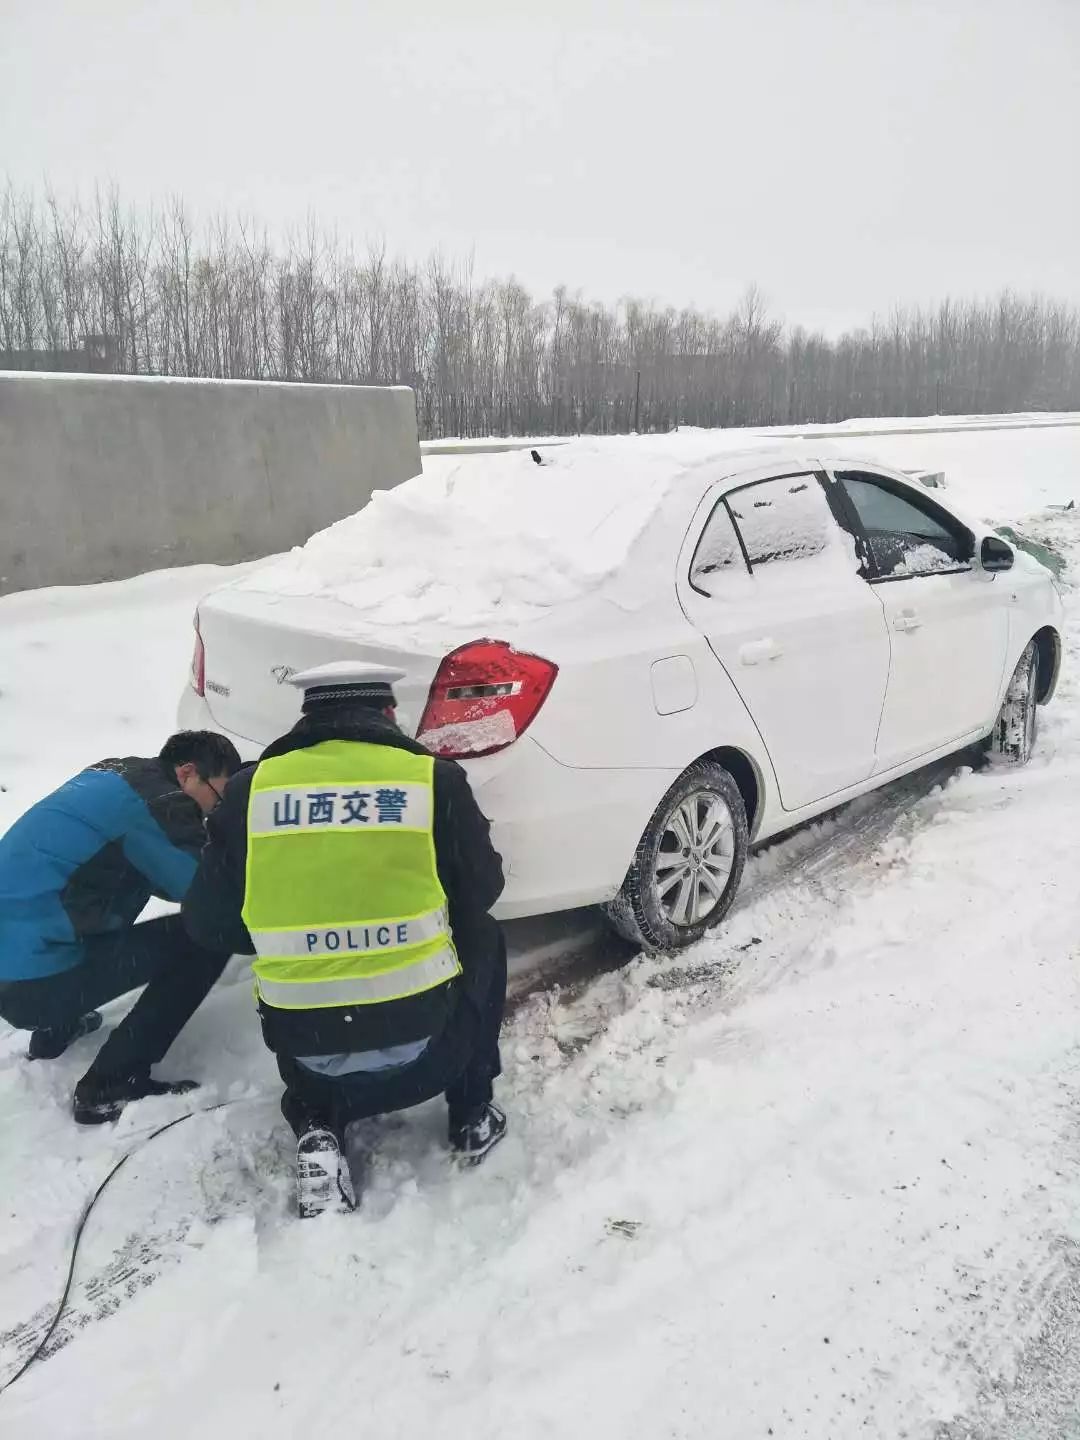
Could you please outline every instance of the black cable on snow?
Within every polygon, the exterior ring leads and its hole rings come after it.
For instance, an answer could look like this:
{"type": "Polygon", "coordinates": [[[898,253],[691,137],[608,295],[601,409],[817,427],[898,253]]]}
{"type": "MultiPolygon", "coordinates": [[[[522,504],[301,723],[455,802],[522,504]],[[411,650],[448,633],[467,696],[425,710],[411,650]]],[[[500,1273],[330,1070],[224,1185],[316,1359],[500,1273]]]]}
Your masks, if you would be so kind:
{"type": "Polygon", "coordinates": [[[65,1311],[71,1290],[81,1241],[87,1222],[97,1203],[113,1179],[131,1157],[142,1150],[152,1141],[178,1125],[199,1115],[210,1113],[240,1102],[234,1101],[223,1102],[184,1114],[159,1127],[140,1140],[113,1165],[87,1203],[77,1224],[74,1234],[65,1284],[58,1305],[43,1336],[29,1356],[9,1378],[0,1384],[0,1396],[12,1387],[43,1354],[54,1334],[65,1311]]]}

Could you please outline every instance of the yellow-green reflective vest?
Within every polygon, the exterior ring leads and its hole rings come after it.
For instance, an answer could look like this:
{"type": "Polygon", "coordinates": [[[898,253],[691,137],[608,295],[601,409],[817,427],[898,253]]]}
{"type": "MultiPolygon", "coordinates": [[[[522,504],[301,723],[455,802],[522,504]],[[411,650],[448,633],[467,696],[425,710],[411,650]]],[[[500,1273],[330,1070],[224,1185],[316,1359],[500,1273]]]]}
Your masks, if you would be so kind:
{"type": "Polygon", "coordinates": [[[373,1004],[401,999],[441,986],[462,972],[448,925],[446,896],[438,876],[433,836],[434,760],[391,747],[334,739],[259,763],[250,790],[244,920],[258,955],[254,963],[257,996],[267,1005],[294,1010],[373,1004]]]}

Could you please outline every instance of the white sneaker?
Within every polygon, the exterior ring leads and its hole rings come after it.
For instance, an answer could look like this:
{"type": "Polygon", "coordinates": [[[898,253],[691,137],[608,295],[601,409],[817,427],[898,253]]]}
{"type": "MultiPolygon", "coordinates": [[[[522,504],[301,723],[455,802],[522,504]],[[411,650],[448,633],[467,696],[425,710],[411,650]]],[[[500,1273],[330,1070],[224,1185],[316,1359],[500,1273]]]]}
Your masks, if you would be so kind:
{"type": "Polygon", "coordinates": [[[300,1218],[313,1218],[333,1208],[352,1210],[357,1206],[347,1161],[333,1133],[323,1128],[313,1127],[305,1131],[298,1140],[296,1167],[297,1207],[300,1218]]]}

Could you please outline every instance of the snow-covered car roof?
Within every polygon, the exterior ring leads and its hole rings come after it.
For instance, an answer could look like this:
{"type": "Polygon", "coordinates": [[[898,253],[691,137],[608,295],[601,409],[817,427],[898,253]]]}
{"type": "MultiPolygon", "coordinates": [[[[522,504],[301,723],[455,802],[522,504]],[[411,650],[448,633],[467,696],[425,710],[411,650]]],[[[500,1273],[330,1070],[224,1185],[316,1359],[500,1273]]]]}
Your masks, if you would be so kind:
{"type": "Polygon", "coordinates": [[[500,454],[426,457],[423,474],[389,491],[377,491],[364,509],[315,535],[303,546],[256,569],[234,585],[233,591],[286,598],[325,598],[354,612],[358,627],[418,631],[450,624],[455,628],[518,625],[599,588],[619,571],[643,538],[661,521],[685,526],[707,480],[680,486],[691,474],[722,463],[721,474],[779,459],[804,460],[811,450],[804,441],[782,446],[771,438],[749,443],[745,433],[690,430],[664,436],[584,438],[542,450],[539,466],[528,450],[500,454]]]}

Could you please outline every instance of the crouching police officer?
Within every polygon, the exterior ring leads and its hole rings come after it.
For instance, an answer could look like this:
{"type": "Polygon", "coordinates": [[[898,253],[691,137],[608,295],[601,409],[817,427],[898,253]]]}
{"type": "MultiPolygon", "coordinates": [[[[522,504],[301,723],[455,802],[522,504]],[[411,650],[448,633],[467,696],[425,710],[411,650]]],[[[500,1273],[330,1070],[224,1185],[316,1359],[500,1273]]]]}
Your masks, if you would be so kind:
{"type": "Polygon", "coordinates": [[[500,1072],[498,1039],[506,992],[506,952],[500,929],[488,913],[504,887],[501,862],[491,843],[488,825],[458,764],[433,756],[396,726],[393,685],[404,672],[342,661],[291,677],[304,692],[303,715],[293,730],[270,746],[256,766],[240,772],[207,822],[208,843],[182,911],[191,939],[209,949],[251,953],[265,1044],[275,1053],[285,1088],[281,1110],[297,1136],[297,1196],[300,1215],[314,1216],[334,1204],[355,1204],[344,1151],[344,1130],[354,1120],[412,1107],[444,1091],[449,1107],[449,1145],[467,1160],[477,1164],[506,1133],[505,1115],[492,1101],[492,1081],[500,1072]]]}

